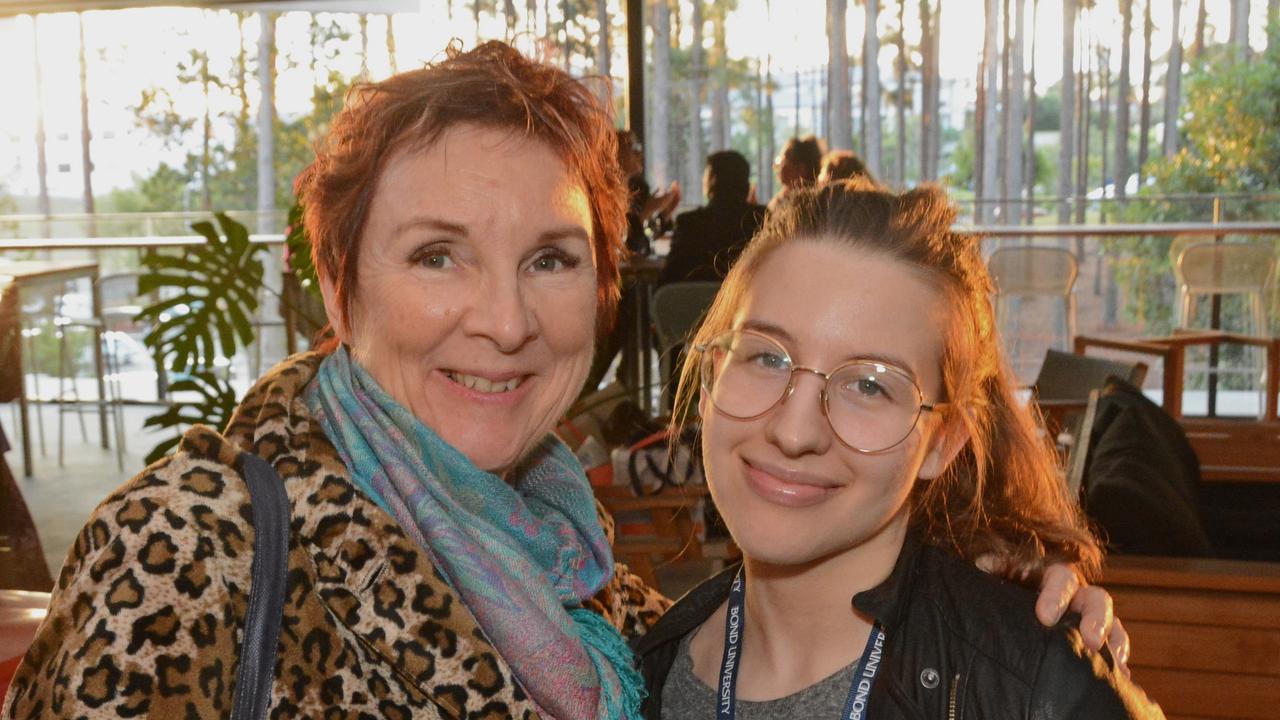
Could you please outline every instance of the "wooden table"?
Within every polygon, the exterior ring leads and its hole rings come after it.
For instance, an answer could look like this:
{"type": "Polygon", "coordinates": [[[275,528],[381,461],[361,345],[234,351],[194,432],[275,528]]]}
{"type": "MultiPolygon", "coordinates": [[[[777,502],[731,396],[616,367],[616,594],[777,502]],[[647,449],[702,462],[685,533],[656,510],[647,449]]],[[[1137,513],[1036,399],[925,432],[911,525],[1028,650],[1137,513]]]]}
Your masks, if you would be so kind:
{"type": "MultiPolygon", "coordinates": [[[[0,261],[0,293],[18,293],[19,304],[23,290],[43,285],[62,284],[72,280],[87,278],[91,281],[92,293],[92,310],[94,318],[101,317],[101,299],[97,281],[100,266],[94,261],[0,261]]],[[[25,371],[21,363],[15,370],[18,374],[18,399],[20,411],[20,429],[24,476],[29,477],[33,474],[28,401],[25,383],[25,371]]],[[[104,362],[101,342],[95,341],[93,345],[95,370],[98,393],[100,432],[103,449],[108,447],[108,437],[105,395],[104,362]]]]}

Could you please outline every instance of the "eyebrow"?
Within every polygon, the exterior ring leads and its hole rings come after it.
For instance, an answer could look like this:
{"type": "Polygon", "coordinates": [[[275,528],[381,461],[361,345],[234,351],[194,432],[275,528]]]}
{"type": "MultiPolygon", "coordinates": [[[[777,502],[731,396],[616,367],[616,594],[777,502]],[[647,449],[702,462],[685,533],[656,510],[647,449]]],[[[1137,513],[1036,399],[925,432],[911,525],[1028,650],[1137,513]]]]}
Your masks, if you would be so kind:
{"type": "Polygon", "coordinates": [[[462,236],[468,236],[467,226],[432,217],[416,217],[399,224],[392,233],[393,237],[398,237],[410,231],[421,228],[437,230],[462,236]]]}
{"type": "MultiPolygon", "coordinates": [[[[913,380],[918,382],[918,376],[908,363],[901,359],[891,355],[880,353],[860,353],[853,355],[847,356],[840,360],[837,366],[856,360],[868,360],[893,366],[907,372],[913,380]]],[[[796,345],[796,340],[790,333],[780,326],[770,322],[761,320],[750,319],[743,322],[740,329],[758,332],[768,335],[787,344],[796,345]]]]}
{"type": "MultiPolygon", "coordinates": [[[[417,217],[400,224],[393,232],[393,236],[397,237],[413,230],[422,228],[440,231],[464,237],[469,236],[468,227],[462,224],[431,217],[417,217]]],[[[571,225],[551,229],[544,231],[537,236],[537,244],[553,243],[561,240],[573,238],[580,239],[590,244],[591,238],[587,230],[579,226],[571,225]]]]}

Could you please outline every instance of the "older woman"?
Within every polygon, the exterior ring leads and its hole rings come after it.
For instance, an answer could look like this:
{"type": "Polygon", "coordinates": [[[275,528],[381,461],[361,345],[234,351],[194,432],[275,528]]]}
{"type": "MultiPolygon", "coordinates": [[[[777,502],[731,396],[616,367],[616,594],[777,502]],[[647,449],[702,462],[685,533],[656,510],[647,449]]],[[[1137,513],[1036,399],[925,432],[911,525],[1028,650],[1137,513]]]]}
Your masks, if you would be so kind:
{"type": "MultiPolygon", "coordinates": [[[[193,427],[175,453],[124,485],[95,511],[64,566],[49,614],[14,681],[4,718],[87,717],[215,718],[229,715],[240,664],[255,530],[243,478],[246,452],[268,460],[282,479],[292,512],[287,561],[287,596],[268,700],[273,717],[574,718],[638,717],[642,685],[622,637],[641,635],[670,603],[611,560],[609,521],[599,516],[581,467],[550,431],[583,384],[597,333],[607,327],[616,299],[627,200],[609,115],[586,88],[556,69],[527,60],[502,43],[488,43],[438,64],[355,89],[299,185],[326,305],[339,342],[336,349],[290,357],[259,381],[244,399],[225,433],[193,427]]],[[[1094,620],[1108,620],[1106,595],[1093,592],[1094,620]]],[[[1052,605],[1075,589],[1062,581],[1046,596],[1052,605]]]]}

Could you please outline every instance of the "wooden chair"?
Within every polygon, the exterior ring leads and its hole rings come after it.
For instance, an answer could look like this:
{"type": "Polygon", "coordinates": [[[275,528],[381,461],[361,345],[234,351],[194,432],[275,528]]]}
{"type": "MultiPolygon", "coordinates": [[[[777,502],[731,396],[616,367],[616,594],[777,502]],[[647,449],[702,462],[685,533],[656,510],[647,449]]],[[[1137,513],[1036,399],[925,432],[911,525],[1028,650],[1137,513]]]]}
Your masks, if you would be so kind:
{"type": "Polygon", "coordinates": [[[1051,437],[1057,437],[1059,432],[1072,426],[1071,420],[1084,411],[1092,392],[1103,388],[1108,377],[1116,376],[1138,386],[1142,384],[1149,368],[1143,362],[1126,362],[1086,356],[1082,353],[1065,353],[1049,348],[1032,389],[1033,397],[1044,416],[1051,437]]]}

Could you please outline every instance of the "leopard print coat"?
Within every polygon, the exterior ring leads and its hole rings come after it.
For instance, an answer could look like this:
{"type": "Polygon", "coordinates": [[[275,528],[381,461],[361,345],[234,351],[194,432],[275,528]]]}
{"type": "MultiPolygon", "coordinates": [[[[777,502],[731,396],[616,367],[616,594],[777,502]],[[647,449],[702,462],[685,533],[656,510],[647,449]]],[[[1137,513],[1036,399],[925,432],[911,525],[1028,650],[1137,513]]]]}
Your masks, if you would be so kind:
{"type": "MultiPolygon", "coordinates": [[[[62,569],[47,616],[13,680],[2,718],[225,718],[232,703],[246,605],[254,533],[246,488],[239,476],[238,454],[245,449],[271,462],[285,483],[292,510],[288,563],[288,586],[270,705],[272,718],[535,718],[538,711],[475,620],[425,554],[382,509],[353,486],[347,469],[306,408],[301,392],[316,372],[321,356],[312,353],[291,357],[271,371],[246,395],[223,436],[204,426],[186,432],[177,451],[127,482],[98,507],[78,537],[62,569]]],[[[670,603],[619,564],[614,579],[590,604],[629,638],[645,633],[670,603]]],[[[612,541],[612,523],[602,511],[602,522],[612,541]]]]}

